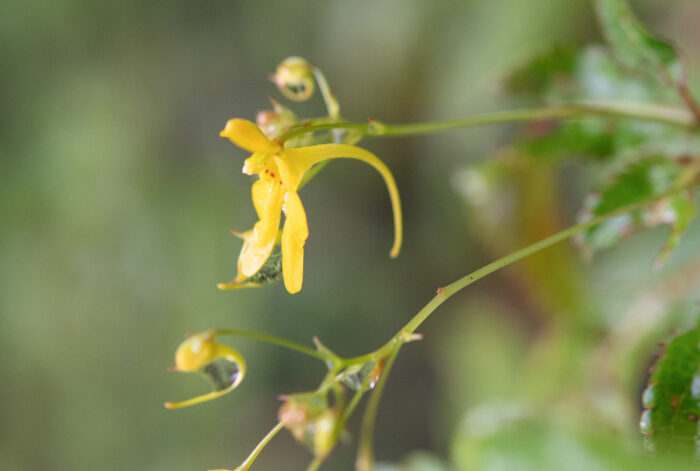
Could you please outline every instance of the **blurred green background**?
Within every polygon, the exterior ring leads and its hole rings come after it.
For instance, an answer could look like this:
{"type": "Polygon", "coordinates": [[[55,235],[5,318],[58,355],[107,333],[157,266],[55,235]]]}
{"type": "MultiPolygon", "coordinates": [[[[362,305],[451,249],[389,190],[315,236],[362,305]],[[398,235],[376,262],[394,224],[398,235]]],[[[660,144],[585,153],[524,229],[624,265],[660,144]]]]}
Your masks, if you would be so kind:
{"type": "MultiPolygon", "coordinates": [[[[456,117],[514,106],[499,93],[499,78],[529,55],[551,44],[600,42],[591,5],[586,0],[344,1],[113,2],[13,0],[0,6],[0,375],[0,470],[52,469],[186,470],[237,466],[277,419],[278,394],[314,389],[324,373],[319,362],[245,340],[231,342],[248,358],[249,374],[238,390],[221,400],[180,411],[165,411],[163,401],[184,399],[207,389],[200,378],[166,372],[183,335],[213,327],[256,329],[308,343],[314,334],[341,355],[359,355],[379,346],[432,297],[435,288],[573,221],[596,167],[576,164],[523,168],[516,190],[517,219],[499,228],[510,240],[500,241],[480,216],[463,204],[459,175],[464,167],[492,155],[513,133],[507,125],[427,137],[362,142],[386,161],[395,174],[405,210],[405,245],[397,261],[388,257],[392,234],[389,200],[380,178],[368,167],[352,161],[333,162],[302,193],[310,224],[303,292],[290,297],[280,284],[264,289],[221,293],[214,286],[233,277],[240,244],[227,230],[250,228],[255,218],[249,194],[251,179],[240,172],[245,153],[217,135],[229,117],[253,118],[271,95],[290,106],[266,79],[281,59],[300,54],[325,71],[346,119],[403,122],[456,117]]],[[[398,463],[415,450],[429,451],[404,469],[442,469],[442,460],[460,469],[486,469],[470,461],[479,442],[469,430],[470,420],[484,420],[493,426],[546,413],[556,416],[557,425],[525,424],[523,436],[533,437],[545,429],[544,448],[552,441],[567,462],[592,470],[587,436],[599,444],[610,434],[635,451],[642,447],[636,423],[645,366],[668,328],[689,325],[700,272],[690,257],[700,249],[697,223],[663,272],[652,272],[651,263],[667,229],[638,236],[586,265],[567,243],[489,278],[453,298],[421,329],[426,338],[403,349],[386,390],[376,435],[378,459],[398,463]],[[668,277],[681,266],[681,284],[668,277]]],[[[685,51],[694,77],[700,77],[700,6],[693,0],[655,1],[632,2],[651,29],[677,41],[685,51]]],[[[254,469],[303,469],[311,457],[284,432],[265,452],[254,469]]],[[[356,442],[336,449],[326,469],[351,469],[356,442]]],[[[488,449],[520,463],[517,437],[488,449]]],[[[303,117],[323,114],[320,98],[293,108],[303,117]]]]}

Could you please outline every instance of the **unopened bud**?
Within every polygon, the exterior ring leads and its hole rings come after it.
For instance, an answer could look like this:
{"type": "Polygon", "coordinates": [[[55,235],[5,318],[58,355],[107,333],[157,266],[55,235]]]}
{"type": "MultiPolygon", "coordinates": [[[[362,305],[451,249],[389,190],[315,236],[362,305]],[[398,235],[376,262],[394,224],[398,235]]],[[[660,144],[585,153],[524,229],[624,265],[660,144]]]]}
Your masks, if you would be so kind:
{"type": "Polygon", "coordinates": [[[313,94],[315,87],[312,67],[305,59],[298,57],[289,57],[279,64],[274,74],[271,78],[279,90],[289,99],[295,101],[304,101],[310,98],[313,94]]]}
{"type": "Polygon", "coordinates": [[[275,110],[269,110],[261,111],[257,114],[256,121],[257,126],[261,129],[268,139],[272,139],[288,131],[293,127],[299,124],[300,120],[291,110],[281,105],[277,101],[270,99],[275,110]]]}
{"type": "Polygon", "coordinates": [[[323,395],[313,394],[298,394],[284,397],[285,402],[279,410],[279,419],[298,442],[304,444],[317,457],[323,458],[331,451],[335,443],[336,435],[335,430],[338,418],[338,412],[329,406],[323,395]]]}
{"type": "Polygon", "coordinates": [[[217,398],[235,389],[240,383],[245,375],[246,367],[244,359],[236,350],[216,342],[214,330],[189,336],[178,348],[175,355],[175,367],[171,370],[181,372],[200,373],[209,379],[214,389],[212,392],[179,402],[169,402],[165,404],[166,408],[173,409],[185,407],[217,398]]]}

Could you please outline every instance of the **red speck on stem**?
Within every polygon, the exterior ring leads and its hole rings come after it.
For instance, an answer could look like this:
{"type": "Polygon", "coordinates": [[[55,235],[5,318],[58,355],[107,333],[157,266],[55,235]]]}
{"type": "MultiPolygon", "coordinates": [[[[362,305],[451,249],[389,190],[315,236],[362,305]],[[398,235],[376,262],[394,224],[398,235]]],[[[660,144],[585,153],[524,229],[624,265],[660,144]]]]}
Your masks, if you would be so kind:
{"type": "Polygon", "coordinates": [[[368,120],[371,124],[372,123],[377,121],[373,118],[368,118],[368,120]]]}
{"type": "Polygon", "coordinates": [[[441,295],[443,291],[443,287],[438,287],[436,291],[436,292],[439,296],[440,293],[441,295]]]}
{"type": "Polygon", "coordinates": [[[378,381],[386,361],[386,358],[382,358],[377,365],[374,372],[373,371],[373,376],[370,382],[370,388],[373,389],[376,385],[378,381]]]}

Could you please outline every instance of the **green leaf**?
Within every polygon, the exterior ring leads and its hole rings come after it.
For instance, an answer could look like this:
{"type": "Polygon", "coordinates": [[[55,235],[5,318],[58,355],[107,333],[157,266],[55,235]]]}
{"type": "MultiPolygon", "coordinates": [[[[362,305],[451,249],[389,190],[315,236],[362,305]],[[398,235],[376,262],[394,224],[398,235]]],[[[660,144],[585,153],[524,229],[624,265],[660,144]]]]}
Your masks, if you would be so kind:
{"type": "MultiPolygon", "coordinates": [[[[616,100],[663,104],[678,106],[679,100],[676,91],[658,81],[631,71],[620,64],[604,47],[590,46],[581,51],[556,47],[536,56],[512,72],[505,81],[506,87],[514,94],[533,100],[538,104],[557,104],[581,101],[594,101],[601,102],[616,100]]],[[[662,153],[670,155],[697,154],[700,149],[700,139],[692,133],[657,123],[652,123],[629,119],[619,119],[596,117],[587,117],[572,121],[562,121],[554,120],[529,123],[522,127],[522,136],[516,147],[523,153],[550,159],[560,159],[565,157],[624,158],[629,155],[662,153]]]]}
{"type": "Polygon", "coordinates": [[[594,470],[606,471],[635,470],[673,471],[696,469],[687,463],[670,457],[652,461],[640,450],[632,449],[621,435],[592,420],[585,426],[573,422],[562,407],[555,407],[538,409],[522,404],[486,404],[469,411],[457,428],[451,447],[456,469],[460,471],[551,470],[583,471],[594,470]]]}
{"type": "Polygon", "coordinates": [[[700,412],[700,328],[696,328],[672,340],[654,367],[655,371],[642,397],[644,409],[640,422],[640,427],[649,448],[657,454],[695,457],[700,448],[697,440],[700,412]]]}
{"type": "Polygon", "coordinates": [[[625,0],[596,0],[595,5],[601,27],[604,35],[611,46],[615,55],[622,63],[631,68],[643,72],[650,70],[654,71],[662,81],[668,84],[674,84],[685,83],[685,73],[683,65],[674,47],[668,43],[658,39],[649,34],[629,6],[625,0]]]}
{"type": "MultiPolygon", "coordinates": [[[[647,228],[666,224],[671,226],[672,232],[666,244],[657,258],[657,263],[661,264],[676,245],[695,214],[695,195],[691,190],[664,199],[649,207],[616,217],[585,231],[576,237],[575,241],[586,255],[590,256],[597,250],[613,246],[624,238],[647,228]]],[[[685,169],[685,164],[662,156],[647,158],[629,166],[599,191],[589,195],[584,203],[580,219],[584,221],[608,213],[626,205],[670,190],[685,169]]]]}
{"type": "Polygon", "coordinates": [[[668,87],[623,66],[607,48],[599,45],[592,45],[580,50],[558,46],[533,57],[511,72],[505,79],[506,89],[515,95],[534,97],[538,100],[550,103],[580,101],[627,100],[656,103],[663,101],[677,103],[675,92],[669,93],[668,87]]]}
{"type": "Polygon", "coordinates": [[[505,86],[510,92],[520,95],[533,95],[537,97],[546,97],[558,91],[563,95],[570,95],[575,94],[577,86],[575,79],[575,71],[577,67],[579,52],[576,48],[556,46],[533,57],[511,72],[505,79],[505,86]]]}

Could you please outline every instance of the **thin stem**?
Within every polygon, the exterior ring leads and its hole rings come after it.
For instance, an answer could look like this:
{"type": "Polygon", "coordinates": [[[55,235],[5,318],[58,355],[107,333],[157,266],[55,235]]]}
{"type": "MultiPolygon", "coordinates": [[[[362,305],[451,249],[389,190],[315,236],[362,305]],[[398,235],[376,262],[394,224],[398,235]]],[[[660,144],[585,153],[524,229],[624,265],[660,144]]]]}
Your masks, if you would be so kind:
{"type": "Polygon", "coordinates": [[[312,72],[319,86],[329,117],[333,119],[339,119],[340,107],[334,95],[330,89],[330,87],[326,78],[322,71],[316,67],[312,67],[312,72]]]}
{"type": "Polygon", "coordinates": [[[318,457],[316,457],[308,466],[306,471],[317,471],[323,463],[323,459],[318,457]]]}
{"type": "MultiPolygon", "coordinates": [[[[364,379],[361,385],[355,393],[346,408],[340,407],[340,409],[344,412],[336,424],[333,434],[332,443],[336,443],[340,435],[345,428],[346,423],[352,415],[364,395],[368,391],[373,375],[369,373],[364,379]]],[[[323,457],[317,457],[312,461],[306,471],[314,471],[318,470],[327,456],[323,457]]],[[[340,366],[335,370],[332,371],[328,374],[334,378],[338,370],[344,368],[340,366]]]]}
{"type": "Polygon", "coordinates": [[[456,129],[502,123],[556,119],[570,119],[590,115],[636,119],[692,128],[696,123],[694,116],[686,110],[640,103],[624,102],[578,102],[549,108],[526,109],[492,113],[452,120],[407,124],[383,124],[378,122],[362,123],[345,122],[327,123],[299,127],[291,130],[278,137],[276,141],[283,142],[291,138],[311,132],[333,129],[356,129],[367,137],[392,137],[438,133],[456,129]]]}
{"type": "Polygon", "coordinates": [[[313,349],[289,340],[268,334],[251,331],[232,329],[216,329],[212,331],[216,335],[228,335],[242,337],[264,342],[299,352],[300,353],[325,361],[329,359],[327,356],[320,352],[313,349]]]}
{"type": "Polygon", "coordinates": [[[372,471],[374,460],[373,445],[374,427],[381,397],[391,369],[398,353],[402,345],[402,341],[394,345],[394,349],[391,353],[387,360],[375,389],[369,400],[363,419],[356,463],[356,471],[372,471]]]}
{"type": "Polygon", "coordinates": [[[687,80],[687,76],[685,72],[685,65],[680,77],[677,83],[677,87],[680,95],[682,99],[692,114],[695,120],[696,124],[700,124],[700,106],[690,90],[688,86],[687,80]]]}
{"type": "Polygon", "coordinates": [[[445,301],[454,294],[478,280],[502,268],[564,240],[576,234],[620,215],[635,211],[667,197],[698,185],[698,173],[689,181],[683,182],[668,191],[642,200],[568,228],[497,260],[467,275],[445,287],[439,289],[439,293],[406,324],[392,339],[379,349],[369,354],[358,357],[343,360],[344,365],[374,360],[385,357],[389,351],[389,356],[376,389],[369,402],[363,420],[361,436],[356,467],[358,471],[371,471],[374,460],[372,444],[374,425],[381,395],[390,371],[397,354],[403,344],[428,317],[445,301]]]}
{"type": "MultiPolygon", "coordinates": [[[[263,449],[272,439],[284,426],[283,422],[279,422],[258,444],[248,457],[246,459],[235,471],[247,471],[252,464],[263,449]]],[[[210,470],[213,471],[225,471],[223,470],[210,470]]]]}
{"type": "Polygon", "coordinates": [[[692,180],[663,193],[649,197],[606,214],[595,217],[587,221],[568,228],[535,243],[503,257],[467,275],[445,287],[440,289],[438,294],[405,325],[397,335],[413,333],[432,313],[440,305],[455,293],[484,277],[515,262],[564,240],[578,233],[618,216],[641,209],[655,202],[677,193],[699,185],[698,174],[692,180]]]}

